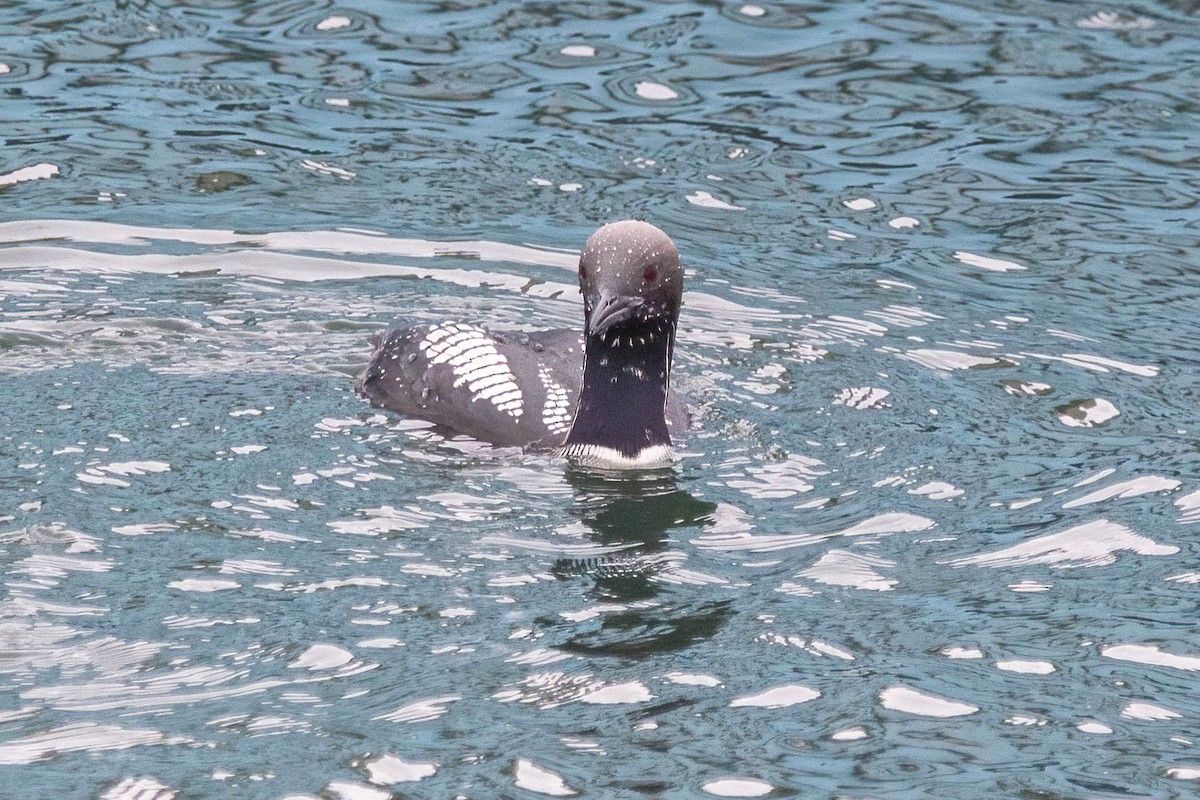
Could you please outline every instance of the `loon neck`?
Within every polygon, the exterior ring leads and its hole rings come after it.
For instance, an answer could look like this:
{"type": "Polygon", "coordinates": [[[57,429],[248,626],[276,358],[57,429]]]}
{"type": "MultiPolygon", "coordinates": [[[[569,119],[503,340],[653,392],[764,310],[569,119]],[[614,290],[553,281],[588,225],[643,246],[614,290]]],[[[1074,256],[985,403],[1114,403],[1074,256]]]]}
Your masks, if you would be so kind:
{"type": "Polygon", "coordinates": [[[675,330],[673,322],[665,319],[648,325],[612,332],[602,337],[586,336],[583,380],[575,418],[562,449],[562,454],[586,466],[625,468],[657,467],[670,463],[673,457],[665,413],[675,330]]]}

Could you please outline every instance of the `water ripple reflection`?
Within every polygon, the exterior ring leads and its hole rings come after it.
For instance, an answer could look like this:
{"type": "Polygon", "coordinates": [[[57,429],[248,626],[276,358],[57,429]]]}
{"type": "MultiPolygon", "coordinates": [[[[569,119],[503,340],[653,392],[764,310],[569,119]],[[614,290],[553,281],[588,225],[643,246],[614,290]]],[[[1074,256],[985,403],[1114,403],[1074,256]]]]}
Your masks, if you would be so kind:
{"type": "Polygon", "coordinates": [[[1036,2],[925,4],[648,3],[102,2],[25,0],[0,7],[0,86],[7,110],[0,178],[0,372],[5,377],[0,523],[0,763],[30,796],[94,798],[488,796],[1185,796],[1195,781],[1197,551],[1189,536],[1200,517],[1197,356],[1196,8],[1187,2],[1105,8],[1036,2]],[[350,388],[371,336],[392,320],[474,319],[508,332],[579,324],[575,249],[600,222],[636,215],[661,224],[681,247],[688,278],[674,377],[699,414],[675,471],[616,480],[367,409],[350,388]]]}

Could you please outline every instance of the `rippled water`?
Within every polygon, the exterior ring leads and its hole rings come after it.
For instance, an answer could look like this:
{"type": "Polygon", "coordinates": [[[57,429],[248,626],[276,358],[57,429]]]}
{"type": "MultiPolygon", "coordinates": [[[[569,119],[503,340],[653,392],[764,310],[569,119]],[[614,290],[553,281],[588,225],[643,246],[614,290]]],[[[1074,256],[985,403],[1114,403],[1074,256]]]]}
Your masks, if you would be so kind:
{"type": "Polygon", "coordinates": [[[108,2],[15,2],[0,9],[0,370],[3,374],[0,559],[0,765],[23,798],[662,796],[1182,798],[1196,791],[1200,499],[1197,161],[1200,9],[1189,0],[1120,7],[1068,2],[727,4],[539,3],[108,2]],[[599,223],[636,215],[671,233],[690,271],[675,375],[704,417],[676,470],[616,482],[550,460],[455,439],[368,408],[350,388],[371,334],[391,320],[478,319],[501,331],[579,324],[573,252],[599,223]]]}

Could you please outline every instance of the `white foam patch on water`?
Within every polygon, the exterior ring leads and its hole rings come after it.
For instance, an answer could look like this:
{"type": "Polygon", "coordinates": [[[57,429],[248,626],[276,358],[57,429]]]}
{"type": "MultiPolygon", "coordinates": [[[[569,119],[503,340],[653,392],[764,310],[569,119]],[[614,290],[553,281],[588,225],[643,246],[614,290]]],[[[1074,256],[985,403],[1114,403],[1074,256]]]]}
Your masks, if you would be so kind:
{"type": "Polygon", "coordinates": [[[842,201],[842,205],[853,211],[860,211],[869,210],[877,207],[877,202],[868,198],[856,198],[842,201]]]}
{"type": "MultiPolygon", "coordinates": [[[[79,572],[101,573],[111,571],[117,563],[109,559],[99,560],[47,553],[35,553],[13,563],[10,568],[12,573],[24,575],[35,580],[38,584],[45,585],[68,578],[72,573],[79,572]]],[[[94,552],[85,550],[83,552],[94,552]]]]}
{"type": "Polygon", "coordinates": [[[1195,766],[1187,765],[1180,765],[1166,769],[1166,775],[1170,778],[1180,780],[1190,780],[1188,781],[1200,780],[1200,765],[1195,766]]]}
{"type": "Polygon", "coordinates": [[[630,681],[622,683],[606,685],[585,694],[579,698],[580,702],[592,704],[622,704],[647,702],[655,697],[644,684],[639,681],[630,681]]]}
{"type": "Polygon", "coordinates": [[[834,741],[856,741],[864,739],[868,737],[868,733],[864,727],[860,726],[855,726],[849,728],[843,729],[831,734],[830,739],[834,741]]]}
{"type": "Polygon", "coordinates": [[[1148,556],[1162,556],[1177,554],[1180,548],[1170,545],[1161,545],[1119,524],[1101,518],[1055,534],[1038,537],[1008,548],[943,562],[956,567],[972,566],[1003,567],[1037,564],[1044,564],[1056,569],[1103,566],[1116,562],[1118,552],[1126,551],[1148,556]]]}
{"type": "Polygon", "coordinates": [[[164,462],[152,461],[132,461],[90,466],[83,471],[76,474],[76,478],[82,482],[97,485],[111,485],[124,488],[129,487],[131,483],[122,479],[124,477],[135,476],[153,473],[160,473],[170,471],[170,465],[164,462]]]}
{"type": "Polygon", "coordinates": [[[514,768],[514,781],[517,787],[540,794],[552,796],[569,796],[579,793],[568,786],[562,777],[526,759],[517,759],[514,768]]]}
{"type": "Polygon", "coordinates": [[[547,665],[572,658],[570,654],[551,648],[536,648],[529,651],[514,654],[504,659],[506,663],[521,664],[539,666],[547,665]]]}
{"type": "Polygon", "coordinates": [[[1075,727],[1082,732],[1095,735],[1107,735],[1113,733],[1113,729],[1105,724],[1094,720],[1080,722],[1075,727]]]}
{"type": "Polygon", "coordinates": [[[1052,663],[1044,661],[1012,660],[996,661],[996,667],[1001,670],[1015,673],[1037,675],[1047,675],[1055,672],[1056,668],[1052,663]]]}
{"type": "Polygon", "coordinates": [[[835,549],[824,554],[815,564],[799,573],[799,577],[803,577],[827,585],[834,585],[874,591],[891,591],[899,581],[887,578],[874,568],[895,567],[895,562],[879,557],[853,553],[849,551],[835,549]]]}
{"type": "Polygon", "coordinates": [[[1159,367],[1152,365],[1144,365],[1134,364],[1100,356],[1087,354],[1064,354],[1060,356],[1032,353],[1023,353],[1023,355],[1048,360],[1061,362],[1082,367],[1091,371],[1103,373],[1115,370],[1145,377],[1156,377],[1160,371],[1159,367]]]}
{"type": "Polygon", "coordinates": [[[1008,507],[1012,510],[1019,510],[1036,504],[1042,502],[1043,498],[1037,497],[1010,502],[1008,507]]]}
{"type": "Polygon", "coordinates": [[[1047,720],[1036,716],[1028,715],[1014,715],[1005,719],[1004,722],[1011,725],[1027,727],[1038,727],[1047,725],[1047,720]]]}
{"type": "Polygon", "coordinates": [[[894,229],[901,230],[911,229],[919,226],[919,221],[913,217],[905,216],[900,216],[888,221],[888,226],[894,229]]]}
{"type": "Polygon", "coordinates": [[[770,644],[796,647],[818,656],[832,657],[847,661],[853,661],[854,657],[852,653],[840,647],[818,640],[810,640],[794,635],[788,635],[772,632],[768,632],[759,635],[756,639],[770,644]]]}
{"type": "Polygon", "coordinates": [[[333,781],[326,786],[323,793],[330,795],[336,800],[390,800],[393,795],[389,792],[359,783],[344,781],[333,781]]]}
{"type": "Polygon", "coordinates": [[[896,533],[924,531],[935,527],[936,523],[931,519],[921,516],[904,512],[895,512],[878,515],[838,532],[833,535],[849,537],[858,536],[883,535],[896,533]]]}
{"type": "Polygon", "coordinates": [[[133,461],[129,462],[119,462],[100,467],[105,471],[121,475],[139,475],[151,473],[159,473],[171,470],[169,463],[156,461],[133,461]]]}
{"type": "Polygon", "coordinates": [[[697,190],[684,198],[690,203],[705,208],[724,210],[745,210],[744,207],[737,206],[724,201],[720,200],[707,191],[697,190]]]}
{"type": "Polygon", "coordinates": [[[975,355],[961,351],[925,348],[917,348],[900,354],[899,357],[912,361],[931,369],[948,371],[998,366],[1006,363],[994,357],[975,355]]]}
{"type": "Polygon", "coordinates": [[[835,404],[842,405],[859,410],[884,408],[888,405],[885,401],[891,394],[888,390],[871,387],[859,387],[857,388],[846,388],[839,391],[834,400],[835,404]]]}
{"type": "Polygon", "coordinates": [[[958,251],[954,253],[954,258],[963,263],[972,266],[988,271],[1001,272],[1026,270],[1026,267],[1018,263],[992,257],[979,255],[964,251],[958,251]]]}
{"type": "MultiPolygon", "coordinates": [[[[415,258],[436,258],[449,253],[478,255],[482,261],[501,261],[576,269],[579,254],[506,243],[476,240],[438,241],[398,238],[348,230],[281,231],[257,234],[243,233],[232,230],[162,228],[73,220],[53,219],[0,223],[0,242],[25,244],[46,240],[63,240],[76,242],[144,247],[155,241],[179,242],[199,245],[252,248],[231,255],[227,268],[242,274],[260,274],[255,271],[236,271],[235,266],[263,250],[322,252],[342,254],[388,255],[415,258]]],[[[145,264],[124,254],[96,260],[101,254],[51,248],[47,255],[75,253],[80,257],[75,268],[88,269],[84,257],[93,258],[91,272],[108,260],[116,270],[122,261],[131,269],[145,268],[145,264]]],[[[213,252],[197,258],[166,258],[162,264],[148,271],[170,273],[192,269],[191,262],[196,261],[195,269],[214,268],[213,252]]],[[[370,274],[381,275],[396,274],[397,265],[375,264],[370,274]]],[[[429,276],[429,271],[413,268],[399,273],[412,277],[429,276]]],[[[347,268],[347,262],[338,260],[329,265],[328,276],[334,279],[337,265],[347,268]]],[[[357,272],[342,278],[362,277],[357,272]]],[[[527,284],[527,276],[514,276],[522,281],[527,284]]],[[[305,280],[301,272],[291,278],[305,280]]],[[[364,261],[357,266],[369,266],[364,261]]]]}
{"type": "Polygon", "coordinates": [[[1134,17],[1120,12],[1106,11],[1100,11],[1076,21],[1076,26],[1082,29],[1117,31],[1146,30],[1154,27],[1155,23],[1152,19],[1141,16],[1134,17]]]}
{"type": "MultiPolygon", "coordinates": [[[[314,428],[321,431],[335,433],[362,426],[365,424],[362,420],[351,418],[338,418],[326,417],[321,419],[318,423],[314,424],[314,428]]],[[[344,471],[349,472],[348,468],[344,471]]]]}
{"type": "Polygon", "coordinates": [[[1155,492],[1163,492],[1172,491],[1180,486],[1181,482],[1177,480],[1156,476],[1145,476],[1113,484],[1095,491],[1084,496],[1064,503],[1062,508],[1073,508],[1117,498],[1123,499],[1155,492]]]}
{"type": "Polygon", "coordinates": [[[927,530],[935,527],[936,523],[928,518],[904,512],[894,512],[875,516],[840,531],[821,534],[790,534],[757,536],[746,533],[738,533],[700,537],[693,542],[701,548],[733,551],[770,552],[818,543],[836,537],[878,536],[927,530]]]}
{"type": "Polygon", "coordinates": [[[1002,382],[1005,392],[1011,395],[1040,396],[1048,394],[1054,389],[1051,385],[1039,382],[1013,379],[1007,379],[1002,382]]]}
{"type": "Polygon", "coordinates": [[[751,4],[747,4],[739,7],[739,13],[749,17],[756,18],[762,17],[766,14],[766,10],[760,6],[751,4]]]}
{"type": "Polygon", "coordinates": [[[814,487],[808,479],[827,474],[820,460],[792,454],[782,461],[775,461],[756,466],[750,466],[745,469],[746,476],[731,476],[725,485],[740,490],[752,497],[759,499],[780,499],[811,491],[814,487]]]}
{"type": "Polygon", "coordinates": [[[1152,666],[1160,666],[1187,671],[1195,671],[1200,670],[1200,656],[1177,655],[1162,651],[1158,645],[1121,644],[1102,647],[1100,651],[1102,656],[1118,660],[1134,662],[1152,666]]]}
{"type": "Polygon", "coordinates": [[[1062,406],[1058,408],[1058,418],[1061,423],[1070,427],[1097,427],[1105,424],[1121,414],[1114,404],[1103,398],[1090,398],[1062,406]]]}
{"type": "Polygon", "coordinates": [[[640,81],[635,84],[634,90],[636,94],[645,99],[657,101],[669,101],[679,98],[679,93],[664,84],[648,81],[640,81]]]}
{"type": "Polygon", "coordinates": [[[436,564],[418,563],[410,563],[402,566],[399,571],[406,574],[415,575],[426,577],[452,577],[457,574],[454,569],[436,564]]]}
{"type": "Polygon", "coordinates": [[[259,694],[286,684],[284,680],[270,678],[247,683],[240,680],[243,676],[237,669],[220,666],[181,666],[149,674],[131,674],[126,679],[104,678],[76,683],[41,686],[27,690],[26,697],[43,700],[59,710],[75,712],[118,711],[129,713],[161,713],[170,707],[259,694]]]}
{"type": "MultiPolygon", "coordinates": [[[[303,282],[322,281],[352,281],[370,277],[405,277],[476,289],[485,288],[489,294],[505,292],[527,298],[559,298],[577,290],[578,252],[478,240],[438,241],[396,238],[358,230],[279,231],[255,234],[231,230],[159,228],[73,220],[31,220],[0,222],[0,243],[19,245],[5,250],[3,270],[65,271],[102,275],[208,273],[303,282]],[[424,266],[402,263],[407,258],[435,259],[451,253],[460,258],[476,256],[483,262],[539,265],[571,271],[570,283],[545,280],[531,285],[527,270],[469,269],[424,266]],[[82,243],[153,249],[149,253],[109,252],[109,248],[75,247],[63,243],[82,243]],[[170,252],[179,243],[206,246],[206,252],[178,255],[170,252]],[[371,257],[357,260],[346,257],[355,253],[371,257]]],[[[713,322],[707,329],[730,332],[719,337],[724,346],[751,348],[754,338],[749,334],[757,322],[779,322],[783,312],[762,304],[748,305],[697,290],[688,290],[688,311],[713,322]]],[[[260,363],[261,357],[251,365],[238,360],[227,368],[241,372],[260,363]]],[[[706,336],[706,328],[696,328],[690,335],[706,336]]],[[[209,373],[214,366],[206,361],[201,372],[209,373]]],[[[429,423],[409,421],[409,425],[426,428],[429,423]]]]}
{"type": "MultiPolygon", "coordinates": [[[[307,538],[275,531],[259,529],[244,529],[242,530],[231,530],[230,534],[236,536],[262,539],[263,541],[293,543],[313,541],[307,538]]],[[[223,508],[229,507],[229,505],[218,505],[214,503],[214,507],[223,508]]]]}
{"type": "Polygon", "coordinates": [[[370,783],[385,785],[407,782],[416,782],[432,776],[436,773],[438,764],[431,762],[411,762],[392,755],[385,754],[376,758],[369,760],[364,765],[368,773],[370,783]]]}
{"type": "Polygon", "coordinates": [[[567,56],[582,58],[589,58],[594,57],[596,52],[594,47],[590,45],[569,45],[561,48],[560,53],[567,56]]]}
{"type": "Polygon", "coordinates": [[[352,22],[348,17],[342,16],[331,16],[324,19],[316,25],[316,29],[320,31],[338,30],[351,26],[352,22]]]}
{"type": "Polygon", "coordinates": [[[126,749],[137,746],[185,743],[185,739],[167,736],[157,730],[124,728],[114,725],[83,722],[63,726],[39,733],[11,740],[0,742],[0,765],[25,765],[44,760],[56,755],[73,752],[87,752],[92,753],[126,749]]]}
{"type": "Polygon", "coordinates": [[[444,716],[449,711],[448,706],[452,703],[462,699],[461,696],[447,695],[418,701],[401,707],[392,712],[374,717],[373,720],[384,720],[396,722],[413,723],[432,721],[444,716]]]}
{"type": "Polygon", "coordinates": [[[336,520],[325,524],[337,533],[371,536],[414,529],[426,528],[435,517],[412,506],[400,509],[387,505],[378,508],[361,510],[366,518],[347,520],[336,520]]]}
{"type": "Polygon", "coordinates": [[[127,777],[107,789],[99,795],[98,800],[173,800],[176,796],[175,790],[153,777],[127,777]]]}
{"type": "Polygon", "coordinates": [[[770,793],[775,788],[770,784],[757,780],[745,778],[725,778],[707,783],[702,786],[703,791],[714,796],[727,797],[761,797],[770,793]]]}
{"type": "Polygon", "coordinates": [[[1181,713],[1148,703],[1140,702],[1131,702],[1120,712],[1123,718],[1147,721],[1164,721],[1181,718],[1181,713]]]}
{"type": "Polygon", "coordinates": [[[357,647],[371,649],[389,649],[404,646],[404,641],[393,637],[379,637],[370,639],[361,640],[357,643],[357,647]]]}
{"type": "Polygon", "coordinates": [[[287,666],[292,669],[306,669],[312,671],[328,669],[339,667],[348,663],[353,659],[353,655],[348,651],[340,647],[329,644],[313,644],[293,662],[287,666]]]}
{"type": "Polygon", "coordinates": [[[223,574],[285,575],[292,575],[298,573],[297,569],[283,566],[281,563],[255,559],[226,559],[218,571],[223,574]]]}
{"type": "Polygon", "coordinates": [[[182,591],[208,593],[232,589],[240,588],[240,584],[236,581],[221,579],[181,579],[169,582],[166,586],[182,591]]]}
{"type": "Polygon", "coordinates": [[[1180,517],[1178,521],[1181,524],[1192,524],[1200,522],[1200,491],[1196,491],[1180,497],[1175,502],[1175,506],[1180,509],[1180,517]]]}
{"type": "Polygon", "coordinates": [[[357,176],[355,172],[343,168],[309,159],[306,159],[300,162],[300,166],[305,169],[319,174],[332,176],[344,180],[350,180],[357,176]]]}
{"type": "Polygon", "coordinates": [[[880,703],[886,708],[916,715],[947,718],[972,714],[978,711],[978,707],[901,686],[890,686],[881,691],[879,695],[880,703]]]}
{"type": "Polygon", "coordinates": [[[908,490],[908,494],[924,496],[932,500],[946,500],[964,495],[964,490],[958,488],[949,483],[938,481],[934,481],[922,485],[913,489],[908,490]]]}
{"type": "Polygon", "coordinates": [[[854,656],[848,651],[840,647],[818,640],[813,640],[807,643],[806,649],[814,654],[828,656],[848,661],[854,660],[854,656]]]}
{"type": "Polygon", "coordinates": [[[491,696],[502,703],[518,702],[525,703],[536,703],[542,708],[552,708],[577,701],[583,696],[593,693],[605,685],[603,681],[598,680],[587,674],[571,674],[563,672],[545,672],[527,676],[515,687],[502,689],[491,696]]]}
{"type": "Polygon", "coordinates": [[[797,684],[790,684],[772,688],[756,694],[739,697],[729,703],[729,707],[757,707],[773,709],[783,708],[808,702],[822,696],[819,691],[810,687],[797,684]]]}
{"type": "Polygon", "coordinates": [[[956,659],[981,659],[984,655],[982,651],[976,648],[966,648],[955,646],[949,646],[941,649],[941,654],[949,658],[956,659]]]}
{"type": "Polygon", "coordinates": [[[664,678],[672,683],[684,685],[689,685],[711,687],[718,687],[723,684],[719,679],[709,675],[679,672],[669,672],[664,675],[664,678]]]}
{"type": "Polygon", "coordinates": [[[23,182],[46,179],[59,175],[59,168],[55,165],[47,163],[41,163],[28,167],[22,168],[6,174],[0,175],[0,187],[11,185],[23,182]]]}

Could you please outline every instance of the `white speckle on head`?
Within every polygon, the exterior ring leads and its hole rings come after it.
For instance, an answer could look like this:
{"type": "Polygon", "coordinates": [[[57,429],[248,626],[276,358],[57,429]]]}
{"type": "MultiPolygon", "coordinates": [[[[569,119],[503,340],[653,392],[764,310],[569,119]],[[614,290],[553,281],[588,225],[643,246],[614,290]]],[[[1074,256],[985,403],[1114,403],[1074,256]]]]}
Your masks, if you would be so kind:
{"type": "Polygon", "coordinates": [[[419,347],[427,356],[431,365],[444,363],[449,365],[455,377],[453,388],[467,386],[471,393],[471,401],[488,400],[498,409],[517,419],[523,412],[522,394],[505,356],[499,353],[490,334],[480,328],[467,324],[447,322],[432,328],[419,343],[419,347]]]}

